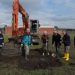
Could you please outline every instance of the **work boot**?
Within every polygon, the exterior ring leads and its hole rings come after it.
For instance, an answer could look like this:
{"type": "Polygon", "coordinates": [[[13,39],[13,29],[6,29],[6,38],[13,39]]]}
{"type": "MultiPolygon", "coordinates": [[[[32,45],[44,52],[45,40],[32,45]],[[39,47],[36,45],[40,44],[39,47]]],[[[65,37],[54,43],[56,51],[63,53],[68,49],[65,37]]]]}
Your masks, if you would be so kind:
{"type": "Polygon", "coordinates": [[[67,58],[66,56],[66,61],[69,61],[69,53],[66,54],[67,58]]]}

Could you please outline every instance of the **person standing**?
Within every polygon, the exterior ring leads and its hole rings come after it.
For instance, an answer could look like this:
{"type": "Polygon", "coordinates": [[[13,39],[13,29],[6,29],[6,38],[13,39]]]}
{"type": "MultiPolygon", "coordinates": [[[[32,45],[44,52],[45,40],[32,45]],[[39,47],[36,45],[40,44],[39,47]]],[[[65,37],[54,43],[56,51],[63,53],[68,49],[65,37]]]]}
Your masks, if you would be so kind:
{"type": "Polygon", "coordinates": [[[58,54],[60,48],[61,42],[61,35],[56,31],[54,31],[52,37],[52,42],[53,48],[54,46],[56,50],[56,54],[58,54]]]}
{"type": "Polygon", "coordinates": [[[1,50],[4,44],[4,37],[1,31],[0,32],[0,55],[1,53],[2,50],[1,50]]]}
{"type": "Polygon", "coordinates": [[[63,59],[64,57],[67,62],[69,59],[69,53],[71,41],[70,40],[70,35],[66,32],[64,32],[63,40],[64,48],[64,55],[63,59]]]}
{"type": "Polygon", "coordinates": [[[47,31],[44,31],[44,32],[41,38],[42,42],[43,55],[46,53],[49,55],[48,48],[48,42],[49,40],[47,31]]]}
{"type": "Polygon", "coordinates": [[[23,49],[24,47],[25,52],[24,50],[25,54],[24,52],[25,56],[25,59],[28,60],[29,52],[30,47],[31,43],[31,38],[32,38],[30,33],[30,29],[27,29],[26,32],[23,37],[22,40],[21,45],[23,49]]]}

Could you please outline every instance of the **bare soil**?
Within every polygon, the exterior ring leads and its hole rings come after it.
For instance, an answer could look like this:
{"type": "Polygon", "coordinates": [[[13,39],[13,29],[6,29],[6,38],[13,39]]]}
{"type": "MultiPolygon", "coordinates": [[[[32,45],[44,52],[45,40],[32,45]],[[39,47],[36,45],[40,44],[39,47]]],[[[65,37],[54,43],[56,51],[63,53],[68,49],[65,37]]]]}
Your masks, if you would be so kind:
{"type": "Polygon", "coordinates": [[[19,68],[23,68],[27,70],[28,68],[28,70],[37,69],[45,69],[53,66],[54,67],[63,65],[62,64],[60,60],[61,59],[55,58],[57,57],[52,57],[50,52],[50,55],[48,55],[42,56],[40,52],[40,50],[35,50],[37,49],[33,50],[30,50],[29,60],[27,62],[23,56],[22,57],[21,51],[19,46],[15,45],[12,43],[8,43],[6,44],[5,45],[2,50],[1,53],[0,58],[0,62],[10,64],[15,65],[19,68]]]}

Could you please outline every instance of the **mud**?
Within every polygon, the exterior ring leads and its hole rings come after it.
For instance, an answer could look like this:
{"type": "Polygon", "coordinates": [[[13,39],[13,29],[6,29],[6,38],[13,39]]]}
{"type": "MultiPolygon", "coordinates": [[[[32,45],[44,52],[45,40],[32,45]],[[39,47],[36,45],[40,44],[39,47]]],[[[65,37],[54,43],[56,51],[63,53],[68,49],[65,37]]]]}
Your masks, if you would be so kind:
{"type": "Polygon", "coordinates": [[[55,58],[57,57],[52,57],[50,52],[50,55],[47,55],[43,56],[40,52],[40,50],[30,50],[30,54],[28,58],[30,59],[28,61],[26,60],[25,59],[21,54],[21,50],[20,50],[19,46],[12,44],[14,43],[8,43],[10,44],[6,44],[4,48],[2,50],[0,57],[0,62],[6,63],[9,64],[15,65],[19,68],[28,69],[28,70],[37,69],[45,69],[51,67],[61,66],[62,64],[60,60],[61,59],[55,58]]]}

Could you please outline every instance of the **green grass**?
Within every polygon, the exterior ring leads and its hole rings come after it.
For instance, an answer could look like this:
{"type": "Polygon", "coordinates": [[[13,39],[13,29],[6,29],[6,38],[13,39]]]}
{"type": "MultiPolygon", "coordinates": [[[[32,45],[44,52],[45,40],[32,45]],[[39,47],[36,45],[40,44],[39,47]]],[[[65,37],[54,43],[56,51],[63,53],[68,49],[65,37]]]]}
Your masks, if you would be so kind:
{"type": "Polygon", "coordinates": [[[1,63],[0,68],[0,75],[75,75],[75,67],[66,66],[58,67],[50,67],[49,69],[45,69],[33,70],[27,71],[29,70],[19,69],[16,65],[16,67],[13,65],[6,64],[4,65],[5,64],[2,65],[1,63]]]}
{"type": "Polygon", "coordinates": [[[8,41],[8,36],[6,35],[4,35],[4,43],[7,43],[8,41]]]}

